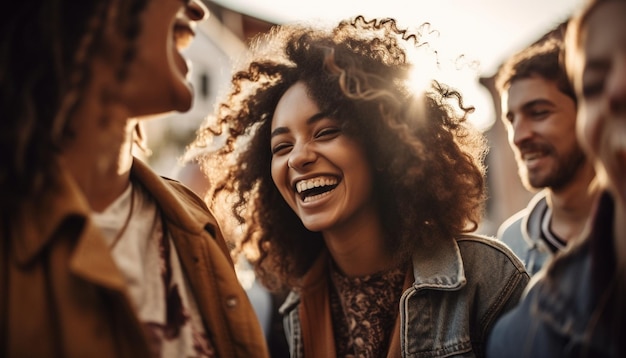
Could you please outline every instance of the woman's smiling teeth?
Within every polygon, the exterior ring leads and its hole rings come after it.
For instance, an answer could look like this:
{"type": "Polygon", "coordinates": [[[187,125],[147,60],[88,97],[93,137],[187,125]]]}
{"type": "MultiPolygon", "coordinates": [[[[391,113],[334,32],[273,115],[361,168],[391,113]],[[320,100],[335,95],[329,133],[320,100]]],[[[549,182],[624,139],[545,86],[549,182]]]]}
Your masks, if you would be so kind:
{"type": "Polygon", "coordinates": [[[338,178],[330,176],[325,176],[323,177],[319,177],[298,181],[295,186],[297,193],[301,195],[302,200],[305,202],[309,202],[323,197],[327,195],[337,186],[339,181],[338,178]]]}

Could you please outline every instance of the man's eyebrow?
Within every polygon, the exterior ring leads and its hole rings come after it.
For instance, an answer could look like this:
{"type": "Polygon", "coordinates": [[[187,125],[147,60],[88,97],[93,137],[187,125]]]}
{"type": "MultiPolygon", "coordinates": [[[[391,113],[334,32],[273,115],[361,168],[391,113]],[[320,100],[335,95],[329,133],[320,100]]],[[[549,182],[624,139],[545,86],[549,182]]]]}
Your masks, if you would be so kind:
{"type": "MultiPolygon", "coordinates": [[[[306,120],[307,125],[308,125],[312,124],[322,119],[327,117],[327,113],[325,112],[318,112],[306,120]]],[[[289,132],[289,129],[286,127],[276,127],[271,133],[271,138],[275,137],[275,136],[289,132]]]]}
{"type": "Polygon", "coordinates": [[[522,106],[522,110],[527,110],[535,106],[540,105],[544,105],[555,106],[554,102],[548,99],[544,98],[539,98],[534,100],[533,100],[526,103],[522,106]]]}

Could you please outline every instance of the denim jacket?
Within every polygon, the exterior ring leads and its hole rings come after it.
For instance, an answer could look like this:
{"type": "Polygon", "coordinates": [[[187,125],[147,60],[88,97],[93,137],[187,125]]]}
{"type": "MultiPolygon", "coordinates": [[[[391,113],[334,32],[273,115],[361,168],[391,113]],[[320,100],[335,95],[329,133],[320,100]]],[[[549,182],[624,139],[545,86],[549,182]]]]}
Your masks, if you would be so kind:
{"type": "MultiPolygon", "coordinates": [[[[456,356],[471,357],[484,355],[486,337],[497,318],[516,305],[529,279],[522,263],[506,246],[496,240],[481,236],[467,235],[457,239],[438,243],[415,252],[412,260],[413,282],[402,294],[399,307],[399,352],[402,357],[433,357],[456,356]]],[[[285,329],[292,357],[304,357],[303,346],[307,341],[302,332],[302,301],[315,295],[314,291],[304,286],[300,293],[292,292],[281,308],[284,318],[285,329]]],[[[310,313],[307,321],[312,326],[320,327],[318,320],[324,320],[325,312],[310,313]]],[[[327,275],[323,274],[310,285],[322,289],[328,285],[327,275]]],[[[315,331],[315,335],[328,335],[333,338],[332,332],[315,331]]],[[[316,265],[327,265],[325,261],[318,260],[311,271],[317,270],[316,265]]],[[[322,325],[327,330],[332,330],[332,326],[322,325]]],[[[392,344],[398,337],[391,337],[392,344]]]]}
{"type": "MultiPolygon", "coordinates": [[[[597,308],[601,307],[600,296],[610,285],[611,272],[615,270],[612,226],[613,210],[612,199],[605,193],[599,203],[590,235],[583,241],[574,244],[537,275],[533,279],[527,294],[516,308],[502,317],[497,323],[488,339],[488,357],[526,357],[530,358],[579,357],[609,358],[618,356],[616,346],[624,343],[611,339],[611,330],[615,329],[596,317],[597,308]]],[[[615,314],[609,308],[607,315],[615,314]]]]}

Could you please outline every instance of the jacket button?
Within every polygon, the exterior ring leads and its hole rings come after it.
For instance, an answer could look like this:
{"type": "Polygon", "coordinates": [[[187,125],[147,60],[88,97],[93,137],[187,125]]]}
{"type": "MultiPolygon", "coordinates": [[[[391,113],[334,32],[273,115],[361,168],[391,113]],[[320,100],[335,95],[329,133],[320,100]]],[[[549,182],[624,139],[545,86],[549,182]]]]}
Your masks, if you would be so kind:
{"type": "Polygon", "coordinates": [[[233,296],[226,298],[226,306],[229,308],[233,308],[237,306],[238,302],[237,298],[233,296]]]}

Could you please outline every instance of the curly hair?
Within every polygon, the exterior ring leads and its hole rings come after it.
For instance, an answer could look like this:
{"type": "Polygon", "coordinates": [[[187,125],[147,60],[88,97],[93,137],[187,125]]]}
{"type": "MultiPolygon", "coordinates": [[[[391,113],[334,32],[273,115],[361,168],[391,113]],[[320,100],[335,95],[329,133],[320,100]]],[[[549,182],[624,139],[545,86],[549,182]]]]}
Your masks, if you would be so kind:
{"type": "Polygon", "coordinates": [[[450,240],[461,233],[475,230],[481,218],[485,196],[483,162],[486,147],[483,135],[467,122],[467,116],[474,108],[464,107],[461,94],[436,81],[421,95],[414,94],[407,85],[412,65],[408,49],[422,47],[421,33],[399,29],[394,19],[367,20],[360,16],[341,22],[331,29],[293,25],[277,26],[251,43],[251,58],[232,76],[232,88],[205,127],[201,129],[191,149],[204,146],[215,136],[225,135],[225,145],[203,159],[207,174],[214,177],[222,175],[213,190],[213,200],[222,192],[233,192],[236,198],[231,211],[246,228],[241,246],[253,245],[258,251],[255,269],[264,284],[270,288],[295,287],[324,247],[321,233],[308,231],[282,197],[271,178],[270,130],[275,108],[282,95],[297,82],[304,83],[320,110],[339,122],[344,132],[363,145],[374,172],[374,185],[377,204],[388,239],[387,250],[404,261],[416,247],[438,240],[450,240]]]}
{"type": "Polygon", "coordinates": [[[550,38],[530,46],[517,53],[513,56],[501,67],[496,76],[496,87],[500,93],[507,91],[511,84],[517,80],[526,79],[537,76],[556,83],[558,89],[577,103],[577,99],[572,85],[562,62],[563,40],[557,37],[550,37],[550,38]]]}
{"type": "Polygon", "coordinates": [[[117,0],[83,1],[39,1],[14,2],[11,14],[2,21],[0,27],[2,49],[0,59],[0,150],[2,166],[0,173],[0,187],[2,191],[2,202],[0,209],[3,215],[9,215],[22,199],[36,196],[54,176],[56,170],[54,156],[58,154],[64,141],[72,138],[69,120],[82,99],[82,95],[91,78],[90,63],[96,54],[103,51],[103,35],[106,26],[113,21],[116,30],[126,42],[118,70],[118,78],[121,82],[126,76],[127,64],[134,58],[134,41],[140,30],[140,15],[148,0],[121,1],[117,0]]]}

